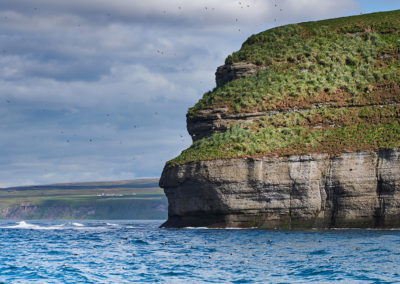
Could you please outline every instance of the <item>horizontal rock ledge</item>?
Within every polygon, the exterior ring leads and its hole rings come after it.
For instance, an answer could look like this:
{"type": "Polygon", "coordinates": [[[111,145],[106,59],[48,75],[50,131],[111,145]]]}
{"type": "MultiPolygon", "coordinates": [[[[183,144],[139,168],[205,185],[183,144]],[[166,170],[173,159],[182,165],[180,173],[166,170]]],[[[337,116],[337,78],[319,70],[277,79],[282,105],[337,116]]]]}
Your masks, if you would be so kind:
{"type": "Polygon", "coordinates": [[[300,113],[304,111],[310,111],[322,107],[328,107],[332,109],[359,109],[363,107],[376,107],[395,106],[399,106],[400,104],[395,102],[384,104],[373,104],[359,105],[339,106],[335,106],[328,103],[326,104],[315,104],[310,108],[296,109],[272,111],[245,113],[228,113],[228,108],[207,109],[198,112],[196,117],[187,116],[187,128],[188,132],[192,138],[193,142],[210,136],[216,133],[224,132],[231,128],[231,125],[235,123],[252,122],[263,117],[279,114],[296,113],[294,112],[300,113]]]}
{"type": "Polygon", "coordinates": [[[169,204],[168,220],[162,227],[190,227],[195,226],[248,228],[252,227],[272,229],[345,228],[400,228],[400,149],[390,149],[388,150],[351,152],[332,157],[327,154],[294,155],[287,157],[266,157],[258,159],[235,159],[202,161],[171,167],[165,167],[159,184],[166,193],[169,204]]]}

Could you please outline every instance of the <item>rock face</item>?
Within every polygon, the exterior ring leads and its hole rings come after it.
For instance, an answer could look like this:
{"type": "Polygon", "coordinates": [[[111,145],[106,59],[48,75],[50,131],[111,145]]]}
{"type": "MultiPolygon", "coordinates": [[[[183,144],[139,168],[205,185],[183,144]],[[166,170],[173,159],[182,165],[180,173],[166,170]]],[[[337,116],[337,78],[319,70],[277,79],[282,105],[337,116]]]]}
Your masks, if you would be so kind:
{"type": "Polygon", "coordinates": [[[337,157],[330,157],[326,154],[314,154],[285,157],[266,157],[258,159],[238,159],[203,161],[165,168],[159,183],[164,189],[169,201],[169,218],[164,227],[206,226],[211,227],[249,227],[295,229],[306,228],[368,228],[379,227],[383,228],[400,227],[400,149],[343,153],[337,157]]]}
{"type": "MultiPolygon", "coordinates": [[[[227,108],[216,108],[199,111],[196,117],[187,116],[187,129],[192,138],[193,142],[209,136],[214,133],[223,132],[229,129],[230,122],[245,121],[250,121],[255,117],[259,117],[266,114],[262,113],[232,114],[229,114],[227,108]]],[[[245,62],[240,62],[236,63],[223,65],[217,68],[217,70],[215,74],[217,87],[234,80],[242,78],[258,73],[261,69],[265,69],[265,67],[245,62]]]]}
{"type": "Polygon", "coordinates": [[[279,113],[276,111],[263,112],[245,113],[228,113],[228,108],[218,108],[216,109],[211,109],[199,111],[198,115],[193,118],[187,117],[187,129],[192,138],[193,142],[199,140],[203,138],[208,137],[215,133],[223,132],[229,129],[232,123],[251,122],[255,119],[268,115],[279,113]]]}
{"type": "Polygon", "coordinates": [[[232,81],[236,79],[243,78],[257,73],[260,69],[264,69],[264,67],[258,66],[254,64],[245,62],[238,62],[236,63],[228,64],[218,67],[216,73],[215,72],[216,78],[216,82],[217,86],[220,86],[228,82],[232,81]]]}

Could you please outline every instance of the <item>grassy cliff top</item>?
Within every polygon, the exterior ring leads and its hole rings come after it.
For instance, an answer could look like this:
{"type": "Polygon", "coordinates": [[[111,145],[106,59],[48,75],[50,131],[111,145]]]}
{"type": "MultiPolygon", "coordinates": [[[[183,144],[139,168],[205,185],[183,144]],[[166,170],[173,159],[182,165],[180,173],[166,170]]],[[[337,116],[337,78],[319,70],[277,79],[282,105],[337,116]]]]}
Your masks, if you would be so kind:
{"type": "Polygon", "coordinates": [[[188,118],[195,118],[200,110],[224,107],[230,113],[247,113],[263,111],[278,111],[277,115],[267,115],[249,123],[233,122],[228,130],[197,141],[168,165],[175,165],[193,161],[221,158],[232,158],[315,153],[324,153],[337,154],[344,151],[373,150],[400,147],[400,10],[378,13],[290,25],[274,28],[250,37],[244,42],[240,50],[227,57],[225,63],[248,62],[264,67],[257,74],[231,81],[204,94],[203,98],[188,111],[188,118]]]}
{"type": "Polygon", "coordinates": [[[242,79],[235,80],[204,94],[203,98],[189,111],[189,117],[195,117],[198,110],[225,106],[232,112],[250,112],[255,111],[289,109],[294,107],[301,108],[308,108],[311,104],[320,103],[330,103],[344,105],[363,105],[373,102],[378,103],[400,99],[397,94],[389,98],[382,98],[382,90],[390,89],[399,83],[400,31],[400,10],[378,13],[320,21],[281,26],[249,37],[243,44],[240,50],[235,52],[226,59],[226,63],[247,62],[266,67],[266,69],[255,75],[242,79]]]}

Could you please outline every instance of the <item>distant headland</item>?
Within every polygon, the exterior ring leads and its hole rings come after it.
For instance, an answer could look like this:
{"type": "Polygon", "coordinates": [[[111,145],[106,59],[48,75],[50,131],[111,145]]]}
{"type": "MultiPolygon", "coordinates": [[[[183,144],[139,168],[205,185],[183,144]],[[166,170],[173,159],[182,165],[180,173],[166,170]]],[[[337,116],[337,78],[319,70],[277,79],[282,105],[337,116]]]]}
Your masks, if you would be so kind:
{"type": "Polygon", "coordinates": [[[119,181],[101,182],[65,183],[45,185],[12,187],[0,189],[0,219],[16,219],[20,220],[37,219],[101,219],[105,220],[114,219],[149,220],[153,219],[164,220],[167,214],[167,201],[163,192],[158,186],[158,179],[137,179],[119,181]]]}

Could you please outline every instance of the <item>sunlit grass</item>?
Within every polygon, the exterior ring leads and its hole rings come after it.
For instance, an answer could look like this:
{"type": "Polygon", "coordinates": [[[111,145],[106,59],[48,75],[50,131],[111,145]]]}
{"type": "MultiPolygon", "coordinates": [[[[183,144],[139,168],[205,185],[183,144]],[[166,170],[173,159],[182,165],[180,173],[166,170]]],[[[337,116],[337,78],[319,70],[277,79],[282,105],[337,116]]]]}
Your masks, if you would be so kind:
{"type": "Polygon", "coordinates": [[[261,128],[256,132],[235,126],[231,129],[223,133],[219,133],[195,142],[191,147],[183,151],[180,156],[170,161],[167,165],[172,166],[200,160],[222,159],[248,157],[259,157],[264,156],[279,155],[283,156],[288,155],[314,153],[326,153],[334,155],[346,151],[372,150],[385,149],[400,148],[400,125],[398,120],[390,123],[374,125],[367,123],[361,123],[344,127],[324,129],[297,126],[291,127],[276,127],[270,126],[261,128]]]}
{"type": "MultiPolygon", "coordinates": [[[[399,40],[400,22],[400,11],[389,12],[324,21],[299,24],[280,27],[252,36],[245,42],[240,50],[227,57],[226,63],[245,61],[267,67],[257,74],[243,79],[235,80],[206,93],[203,97],[189,112],[190,117],[196,116],[197,111],[206,108],[217,106],[227,106],[233,112],[251,111],[255,109],[264,110],[286,109],[294,106],[305,107],[313,103],[329,101],[338,102],[342,105],[363,104],[372,99],[378,102],[383,101],[379,90],[399,85],[400,76],[399,71],[400,44],[399,40]]],[[[391,99],[398,99],[397,95],[391,99]]]]}

